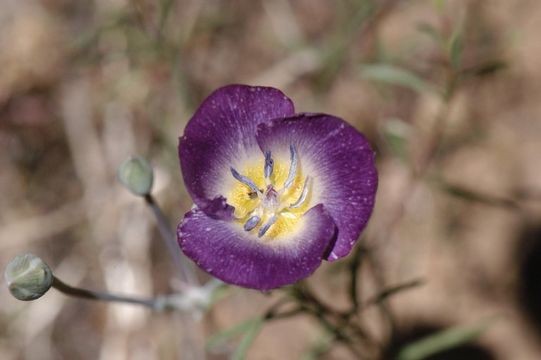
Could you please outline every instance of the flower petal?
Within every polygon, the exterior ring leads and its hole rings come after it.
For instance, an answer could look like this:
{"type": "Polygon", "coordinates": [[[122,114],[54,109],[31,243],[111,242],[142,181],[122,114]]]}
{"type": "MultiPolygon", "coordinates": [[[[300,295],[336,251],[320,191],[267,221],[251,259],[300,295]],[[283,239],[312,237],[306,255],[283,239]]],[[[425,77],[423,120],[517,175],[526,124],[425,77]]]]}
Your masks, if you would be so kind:
{"type": "Polygon", "coordinates": [[[182,173],[187,189],[195,203],[205,211],[214,207],[207,205],[208,201],[223,194],[223,181],[235,181],[231,178],[230,167],[250,156],[259,155],[259,151],[255,138],[257,125],[275,118],[289,116],[294,114],[294,105],[280,90],[268,87],[254,87],[243,85],[230,85],[221,88],[212,93],[202,104],[186,126],[184,134],[179,140],[179,154],[182,173]]]}
{"type": "Polygon", "coordinates": [[[261,124],[258,128],[257,139],[262,151],[271,151],[278,156],[286,157],[290,145],[296,146],[301,164],[307,175],[314,177],[312,204],[322,203],[331,215],[338,229],[336,241],[326,260],[332,261],[348,255],[366,224],[373,209],[378,180],[374,160],[374,153],[364,136],[354,128],[341,119],[330,115],[320,114],[300,114],[284,119],[276,119],[269,123],[261,124]]]}
{"type": "Polygon", "coordinates": [[[290,284],[310,275],[319,265],[333,242],[335,233],[335,227],[332,219],[321,204],[306,212],[300,221],[299,228],[290,238],[266,242],[255,235],[244,231],[239,225],[231,222],[211,218],[197,208],[187,213],[177,230],[178,241],[184,253],[198,264],[204,270],[225,282],[255,289],[267,290],[290,284]]]}

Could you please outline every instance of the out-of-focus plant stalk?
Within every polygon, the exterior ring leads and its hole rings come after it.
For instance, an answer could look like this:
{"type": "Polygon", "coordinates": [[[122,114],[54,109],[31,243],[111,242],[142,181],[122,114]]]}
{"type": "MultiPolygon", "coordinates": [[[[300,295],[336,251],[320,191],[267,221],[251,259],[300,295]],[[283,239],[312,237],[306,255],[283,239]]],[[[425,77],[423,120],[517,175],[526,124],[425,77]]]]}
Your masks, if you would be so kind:
{"type": "Polygon", "coordinates": [[[176,244],[176,236],[171,230],[170,225],[161,209],[152,195],[152,189],[154,181],[154,172],[149,162],[141,157],[135,156],[127,159],[118,167],[118,179],[127,189],[135,195],[144,198],[146,203],[150,208],[156,219],[159,232],[165,244],[168,251],[171,256],[180,276],[182,283],[188,286],[199,285],[195,272],[186,259],[181,255],[179,247],[176,244]]]}
{"type": "Polygon", "coordinates": [[[142,298],[124,295],[120,295],[86,289],[79,288],[68,285],[53,275],[51,288],[52,287],[67,295],[92,300],[123,303],[143,306],[149,308],[154,311],[166,311],[171,310],[188,311],[192,313],[206,309],[213,301],[213,295],[216,289],[223,284],[219,281],[211,281],[203,287],[193,287],[183,293],[158,296],[154,298],[142,298]]]}
{"type": "Polygon", "coordinates": [[[53,277],[52,287],[67,295],[92,300],[126,303],[145,306],[156,311],[157,308],[155,299],[147,299],[131,297],[127,296],[115,295],[108,293],[73,287],[64,283],[56,277],[53,277]]]}
{"type": "Polygon", "coordinates": [[[168,251],[171,255],[180,275],[182,281],[189,285],[198,285],[198,280],[192,266],[188,263],[186,258],[181,254],[178,246],[176,246],[176,236],[171,230],[169,223],[161,209],[151,194],[146,194],[144,197],[146,203],[153,213],[156,219],[159,232],[166,245],[168,251]]]}
{"type": "Polygon", "coordinates": [[[4,277],[13,296],[21,301],[30,301],[35,300],[46,294],[50,288],[54,288],[67,295],[92,300],[124,303],[144,306],[156,311],[173,310],[189,311],[193,313],[207,308],[215,300],[214,293],[223,283],[217,280],[212,280],[203,286],[191,286],[181,293],[177,293],[151,298],[142,298],[123,295],[119,295],[74,287],[67,284],[54,275],[50,267],[39,257],[29,253],[16,256],[10,261],[4,272],[4,277]]]}
{"type": "Polygon", "coordinates": [[[305,282],[294,286],[291,290],[291,294],[304,314],[314,317],[322,326],[337,341],[343,343],[358,359],[371,359],[376,358],[372,355],[378,350],[376,344],[365,328],[355,319],[356,312],[347,311],[343,312],[329,306],[319,300],[305,282]]]}

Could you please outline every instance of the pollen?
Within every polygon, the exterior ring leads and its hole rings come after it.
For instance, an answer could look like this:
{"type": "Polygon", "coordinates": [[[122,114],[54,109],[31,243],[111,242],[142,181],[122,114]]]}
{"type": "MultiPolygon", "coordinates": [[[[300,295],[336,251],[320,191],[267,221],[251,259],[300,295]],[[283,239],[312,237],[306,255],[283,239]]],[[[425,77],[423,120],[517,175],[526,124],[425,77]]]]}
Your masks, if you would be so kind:
{"type": "Polygon", "coordinates": [[[246,231],[252,233],[262,240],[272,240],[282,236],[287,235],[296,230],[300,219],[309,208],[312,182],[310,177],[304,174],[302,170],[302,165],[294,145],[290,145],[290,156],[289,160],[274,159],[270,151],[265,152],[260,159],[247,164],[238,170],[231,168],[231,174],[236,180],[227,197],[229,203],[235,207],[235,216],[240,226],[246,231]]]}

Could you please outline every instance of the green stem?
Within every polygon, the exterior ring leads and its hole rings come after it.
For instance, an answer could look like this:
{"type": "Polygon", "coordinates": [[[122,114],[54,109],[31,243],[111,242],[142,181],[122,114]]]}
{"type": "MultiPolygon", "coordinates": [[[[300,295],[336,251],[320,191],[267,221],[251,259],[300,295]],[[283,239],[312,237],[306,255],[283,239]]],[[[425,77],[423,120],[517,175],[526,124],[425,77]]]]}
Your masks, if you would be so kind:
{"type": "Polygon", "coordinates": [[[358,277],[358,270],[361,264],[361,256],[364,252],[364,248],[362,246],[358,246],[355,251],[352,257],[349,268],[350,272],[350,281],[349,292],[352,305],[350,312],[352,315],[356,313],[360,305],[359,295],[357,287],[358,277]]]}
{"type": "Polygon", "coordinates": [[[198,281],[193,268],[187,262],[185,257],[181,253],[179,248],[176,244],[176,236],[171,230],[169,223],[158,204],[156,202],[154,198],[151,194],[147,194],[144,198],[147,205],[149,206],[155,217],[157,222],[157,226],[161,236],[179,272],[182,281],[191,285],[197,285],[198,281]]]}
{"type": "Polygon", "coordinates": [[[53,277],[52,287],[67,295],[92,300],[125,303],[144,306],[154,310],[158,310],[158,302],[154,299],[135,298],[133,297],[119,295],[115,295],[108,293],[73,287],[63,282],[56,277],[53,277]]]}
{"type": "Polygon", "coordinates": [[[423,285],[423,279],[415,279],[395,286],[393,286],[385,289],[381,292],[372,298],[367,300],[364,304],[363,309],[365,309],[371,305],[378,304],[382,302],[399,292],[423,285]]]}

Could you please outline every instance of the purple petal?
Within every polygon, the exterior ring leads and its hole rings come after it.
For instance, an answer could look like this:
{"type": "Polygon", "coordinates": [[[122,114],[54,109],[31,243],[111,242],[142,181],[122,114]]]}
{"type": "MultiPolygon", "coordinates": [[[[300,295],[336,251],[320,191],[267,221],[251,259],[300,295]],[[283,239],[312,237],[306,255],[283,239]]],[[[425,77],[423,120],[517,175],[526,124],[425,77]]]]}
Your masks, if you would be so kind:
{"type": "Polygon", "coordinates": [[[177,230],[178,241],[184,253],[198,264],[204,270],[225,282],[255,289],[267,290],[290,284],[308,276],[320,265],[334,239],[335,227],[332,219],[321,204],[306,212],[301,219],[297,229],[291,236],[286,238],[262,239],[253,234],[244,231],[240,225],[236,223],[211,218],[197,208],[187,213],[177,230]]]}
{"type": "Polygon", "coordinates": [[[184,134],[179,140],[179,154],[181,168],[185,184],[189,193],[196,204],[205,211],[211,208],[205,204],[210,200],[222,195],[224,182],[233,181],[229,168],[249,157],[260,154],[255,138],[258,124],[269,121],[275,118],[289,116],[294,114],[294,105],[280,90],[268,87],[254,87],[243,85],[230,85],[221,88],[212,93],[202,104],[186,126],[184,134]]]}
{"type": "Polygon", "coordinates": [[[324,114],[300,114],[286,119],[276,119],[269,123],[261,124],[258,129],[257,138],[262,151],[269,151],[285,159],[290,145],[297,146],[299,159],[305,175],[313,177],[312,204],[322,203],[333,218],[338,230],[336,241],[326,260],[332,261],[348,255],[366,224],[373,209],[378,180],[374,160],[374,153],[364,136],[342,119],[324,114]]]}
{"type": "Polygon", "coordinates": [[[216,219],[229,220],[234,220],[234,209],[231,205],[227,204],[226,199],[222,196],[218,196],[211,200],[204,199],[200,208],[203,212],[216,219]]]}

